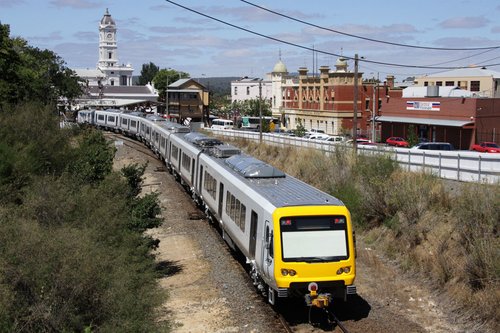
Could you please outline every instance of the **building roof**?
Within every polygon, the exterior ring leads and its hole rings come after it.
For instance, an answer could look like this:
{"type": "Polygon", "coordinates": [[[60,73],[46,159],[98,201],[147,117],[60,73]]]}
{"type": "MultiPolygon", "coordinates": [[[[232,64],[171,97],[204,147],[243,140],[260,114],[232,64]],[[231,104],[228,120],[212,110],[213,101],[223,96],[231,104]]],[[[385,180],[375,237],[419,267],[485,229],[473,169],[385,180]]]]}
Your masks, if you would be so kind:
{"type": "Polygon", "coordinates": [[[430,78],[434,77],[438,78],[447,77],[487,77],[500,78],[500,72],[484,68],[485,67],[470,67],[466,68],[461,68],[443,72],[431,74],[430,75],[422,76],[422,78],[426,78],[426,77],[430,78]]]}
{"type": "Polygon", "coordinates": [[[465,120],[458,120],[436,119],[426,118],[404,117],[380,116],[376,118],[376,122],[386,122],[405,123],[440,126],[462,127],[468,124],[473,124],[475,121],[465,120]]]}
{"type": "Polygon", "coordinates": [[[83,78],[103,78],[106,76],[105,75],[101,70],[97,69],[90,69],[86,68],[88,69],[73,69],[77,76],[83,78]]]}
{"type": "MultiPolygon", "coordinates": [[[[154,93],[149,86],[111,86],[108,85],[104,86],[103,91],[106,94],[130,94],[134,95],[141,94],[153,95],[154,93]]],[[[100,89],[96,86],[92,86],[91,88],[90,86],[90,92],[93,93],[98,93],[100,89]]]]}
{"type": "MultiPolygon", "coordinates": [[[[462,89],[456,86],[438,86],[438,95],[433,97],[470,97],[474,94],[470,91],[462,89]]],[[[428,87],[426,86],[420,87],[422,86],[412,86],[403,89],[402,94],[402,98],[412,98],[410,97],[421,98],[428,97],[428,87]]]]}
{"type": "Polygon", "coordinates": [[[180,79],[168,85],[170,86],[167,87],[171,88],[170,87],[174,88],[175,87],[180,87],[186,83],[190,80],[192,79],[188,78],[186,79],[180,79]]]}

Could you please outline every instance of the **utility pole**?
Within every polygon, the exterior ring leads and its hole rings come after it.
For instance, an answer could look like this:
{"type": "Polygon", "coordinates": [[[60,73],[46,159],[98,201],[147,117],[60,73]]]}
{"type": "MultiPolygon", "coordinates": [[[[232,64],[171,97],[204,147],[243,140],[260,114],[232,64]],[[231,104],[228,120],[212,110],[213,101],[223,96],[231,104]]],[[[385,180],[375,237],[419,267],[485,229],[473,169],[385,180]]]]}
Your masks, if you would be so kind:
{"type": "Polygon", "coordinates": [[[354,61],[354,95],[353,116],[353,146],[354,156],[357,156],[357,127],[358,97],[358,54],[355,54],[354,61]]]}
{"type": "Polygon", "coordinates": [[[259,82],[259,142],[261,145],[262,141],[262,79],[260,79],[259,82]]]}
{"type": "Polygon", "coordinates": [[[376,142],[375,122],[377,111],[378,113],[378,89],[379,75],[377,72],[377,80],[374,85],[373,94],[373,98],[372,117],[372,142],[376,142]]]}

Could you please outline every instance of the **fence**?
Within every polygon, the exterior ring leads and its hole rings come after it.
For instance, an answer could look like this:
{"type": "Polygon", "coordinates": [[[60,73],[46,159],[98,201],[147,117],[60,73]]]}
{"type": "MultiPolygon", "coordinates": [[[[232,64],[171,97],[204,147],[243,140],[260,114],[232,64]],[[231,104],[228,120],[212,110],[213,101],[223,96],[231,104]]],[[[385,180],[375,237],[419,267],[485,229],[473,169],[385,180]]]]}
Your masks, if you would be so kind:
{"type": "MultiPolygon", "coordinates": [[[[500,184],[500,154],[479,153],[471,151],[436,151],[389,147],[382,145],[357,145],[358,154],[388,154],[404,168],[410,171],[423,171],[432,173],[441,178],[469,182],[476,182],[500,184]]],[[[344,143],[338,143],[307,139],[266,133],[262,133],[262,141],[271,144],[285,146],[293,145],[299,147],[318,149],[327,152],[332,152],[341,147],[343,149],[352,149],[352,145],[348,145],[344,143]]],[[[236,138],[244,138],[255,141],[259,140],[259,132],[227,130],[212,130],[213,133],[218,135],[236,138]]]]}

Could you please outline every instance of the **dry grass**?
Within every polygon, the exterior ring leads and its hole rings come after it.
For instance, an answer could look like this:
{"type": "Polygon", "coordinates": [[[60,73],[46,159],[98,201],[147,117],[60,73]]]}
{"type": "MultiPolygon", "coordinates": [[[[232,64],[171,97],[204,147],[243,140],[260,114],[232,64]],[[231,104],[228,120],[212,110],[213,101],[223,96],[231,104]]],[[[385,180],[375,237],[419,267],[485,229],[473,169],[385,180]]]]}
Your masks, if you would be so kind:
{"type": "Polygon", "coordinates": [[[366,242],[383,249],[388,257],[397,261],[403,269],[420,276],[449,295],[454,306],[461,315],[475,320],[480,328],[486,325],[500,332],[500,244],[498,235],[500,224],[500,185],[460,184],[458,192],[450,193],[441,180],[425,173],[410,173],[400,170],[394,162],[385,157],[360,157],[355,160],[348,152],[341,150],[329,155],[313,150],[261,145],[240,140],[234,143],[250,154],[273,165],[294,176],[343,200],[351,212],[358,232],[362,232],[366,242]]]}

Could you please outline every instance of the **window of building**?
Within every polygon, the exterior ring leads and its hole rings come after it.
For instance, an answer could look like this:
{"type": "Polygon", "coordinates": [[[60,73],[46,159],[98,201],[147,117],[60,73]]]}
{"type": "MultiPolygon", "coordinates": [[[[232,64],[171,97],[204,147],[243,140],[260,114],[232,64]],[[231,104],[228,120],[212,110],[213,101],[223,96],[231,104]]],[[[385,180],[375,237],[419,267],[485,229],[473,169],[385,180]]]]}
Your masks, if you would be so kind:
{"type": "Polygon", "coordinates": [[[480,81],[471,81],[470,86],[470,91],[480,91],[480,81]]]}
{"type": "Polygon", "coordinates": [[[110,83],[111,86],[114,86],[114,80],[111,80],[110,83]]]}
{"type": "Polygon", "coordinates": [[[237,95],[238,91],[237,90],[238,87],[235,86],[234,89],[234,95],[237,95]]]}
{"type": "Polygon", "coordinates": [[[445,86],[454,86],[455,84],[455,82],[453,81],[446,81],[445,84],[445,86]]]}
{"type": "Polygon", "coordinates": [[[462,89],[467,90],[468,87],[467,82],[468,81],[459,81],[458,86],[458,87],[462,89]]]}
{"type": "Polygon", "coordinates": [[[369,110],[370,108],[370,101],[369,99],[365,99],[365,110],[369,110]]]}
{"type": "Polygon", "coordinates": [[[436,81],[436,86],[442,86],[442,83],[444,82],[440,81],[436,81]]]}
{"type": "Polygon", "coordinates": [[[428,80],[427,82],[426,80],[424,83],[424,86],[428,86],[429,84],[428,80]]]}
{"type": "Polygon", "coordinates": [[[109,52],[108,55],[108,59],[112,59],[112,52],[109,52]]]}
{"type": "Polygon", "coordinates": [[[250,87],[246,87],[246,94],[249,95],[250,95],[250,87]]]}

